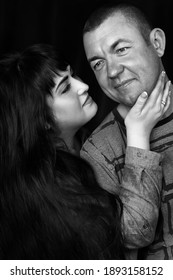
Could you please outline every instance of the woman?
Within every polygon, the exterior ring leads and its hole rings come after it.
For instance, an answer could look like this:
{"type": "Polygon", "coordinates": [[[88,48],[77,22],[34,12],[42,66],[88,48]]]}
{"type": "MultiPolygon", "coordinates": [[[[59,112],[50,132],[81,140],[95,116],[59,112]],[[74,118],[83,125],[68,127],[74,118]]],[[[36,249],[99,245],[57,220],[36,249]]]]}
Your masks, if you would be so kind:
{"type": "MultiPolygon", "coordinates": [[[[107,192],[100,188],[95,178],[94,173],[90,165],[68,150],[74,151],[76,144],[75,135],[79,128],[92,118],[96,112],[97,107],[88,94],[88,86],[72,76],[70,68],[54,51],[50,46],[40,46],[32,46],[20,54],[11,54],[0,61],[0,173],[0,259],[125,259],[123,239],[121,228],[122,203],[118,197],[107,192]]],[[[132,111],[128,114],[127,119],[133,119],[135,114],[134,109],[145,105],[146,98],[140,97],[132,111]]],[[[161,110],[153,120],[153,125],[161,116],[169,105],[168,86],[164,92],[167,102],[166,108],[161,110]]]]}

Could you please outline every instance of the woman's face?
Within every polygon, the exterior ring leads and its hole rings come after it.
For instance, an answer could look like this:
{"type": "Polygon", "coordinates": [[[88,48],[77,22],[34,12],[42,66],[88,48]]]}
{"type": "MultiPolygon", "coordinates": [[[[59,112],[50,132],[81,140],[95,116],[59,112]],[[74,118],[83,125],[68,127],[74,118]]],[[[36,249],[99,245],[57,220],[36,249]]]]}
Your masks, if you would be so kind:
{"type": "Polygon", "coordinates": [[[48,96],[48,103],[52,110],[59,127],[62,132],[77,132],[80,127],[81,127],[89,121],[94,117],[97,111],[97,106],[96,104],[88,93],[89,88],[87,84],[83,83],[78,77],[73,77],[71,71],[70,66],[68,66],[66,71],[60,72],[61,76],[57,75],[55,78],[55,86],[52,91],[52,96],[48,96]]]}

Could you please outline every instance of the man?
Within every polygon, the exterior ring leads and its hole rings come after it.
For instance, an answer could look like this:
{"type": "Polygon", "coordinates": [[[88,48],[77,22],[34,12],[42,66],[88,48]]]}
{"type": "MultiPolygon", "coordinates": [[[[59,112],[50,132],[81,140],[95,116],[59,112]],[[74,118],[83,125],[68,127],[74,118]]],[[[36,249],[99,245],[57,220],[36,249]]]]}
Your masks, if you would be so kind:
{"type": "MultiPolygon", "coordinates": [[[[126,141],[126,132],[123,120],[141,92],[145,91],[150,95],[157,82],[159,75],[164,69],[161,58],[164,54],[165,48],[165,33],[159,28],[153,28],[140,10],[135,7],[128,4],[121,4],[112,6],[104,6],[91,15],[85,25],[83,39],[87,59],[103,92],[110,98],[119,104],[106,118],[86,142],[83,147],[81,152],[81,156],[90,162],[95,169],[99,181],[102,186],[111,192],[121,193],[125,179],[123,176],[123,170],[125,163],[126,141]]],[[[163,187],[161,203],[161,212],[158,223],[154,241],[149,247],[141,251],[138,258],[155,259],[173,259],[173,174],[172,170],[173,164],[173,100],[171,96],[171,105],[165,114],[162,120],[158,122],[152,132],[150,140],[150,147],[153,152],[163,153],[163,187]]],[[[148,245],[143,243],[139,244],[134,241],[130,248],[139,248],[148,245]]],[[[133,209],[140,203],[140,199],[131,205],[133,209]]],[[[139,174],[139,183],[143,173],[139,174]]],[[[134,210],[134,221],[136,218],[136,214],[134,210]]],[[[143,172],[147,172],[144,166],[143,172]]],[[[136,184],[137,189],[140,184],[136,184]]],[[[142,158],[142,154],[138,155],[142,158]]],[[[136,212],[140,210],[136,208],[136,212]]]]}

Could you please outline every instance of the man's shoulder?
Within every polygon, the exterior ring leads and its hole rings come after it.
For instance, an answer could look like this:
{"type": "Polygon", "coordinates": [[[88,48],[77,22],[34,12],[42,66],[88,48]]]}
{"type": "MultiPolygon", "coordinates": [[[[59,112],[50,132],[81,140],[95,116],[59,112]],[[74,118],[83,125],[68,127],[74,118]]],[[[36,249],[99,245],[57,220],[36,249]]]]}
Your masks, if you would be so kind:
{"type": "Polygon", "coordinates": [[[97,127],[92,133],[91,136],[93,137],[98,134],[103,133],[107,133],[107,131],[112,130],[114,126],[117,126],[118,125],[115,116],[112,111],[104,118],[104,119],[97,127]]]}
{"type": "Polygon", "coordinates": [[[112,111],[104,118],[104,119],[99,125],[91,134],[88,138],[83,145],[82,149],[86,150],[90,149],[91,151],[91,146],[92,146],[98,149],[104,149],[107,144],[111,145],[113,141],[114,143],[118,141],[116,141],[116,138],[119,138],[120,131],[119,130],[118,123],[116,120],[115,116],[112,111]]]}

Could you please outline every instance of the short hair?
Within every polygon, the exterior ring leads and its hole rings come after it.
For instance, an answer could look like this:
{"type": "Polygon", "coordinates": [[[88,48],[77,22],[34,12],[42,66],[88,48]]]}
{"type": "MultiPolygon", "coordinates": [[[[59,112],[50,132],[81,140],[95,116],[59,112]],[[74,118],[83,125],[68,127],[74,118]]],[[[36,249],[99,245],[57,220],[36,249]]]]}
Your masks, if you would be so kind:
{"type": "Polygon", "coordinates": [[[106,4],[105,4],[94,10],[88,18],[84,26],[83,31],[83,35],[88,32],[94,31],[97,28],[108,18],[115,14],[116,13],[121,13],[125,17],[128,22],[135,24],[141,33],[146,43],[149,43],[149,37],[150,33],[153,28],[153,26],[149,18],[144,12],[144,11],[135,5],[126,3],[114,3],[110,2],[106,4]]]}

